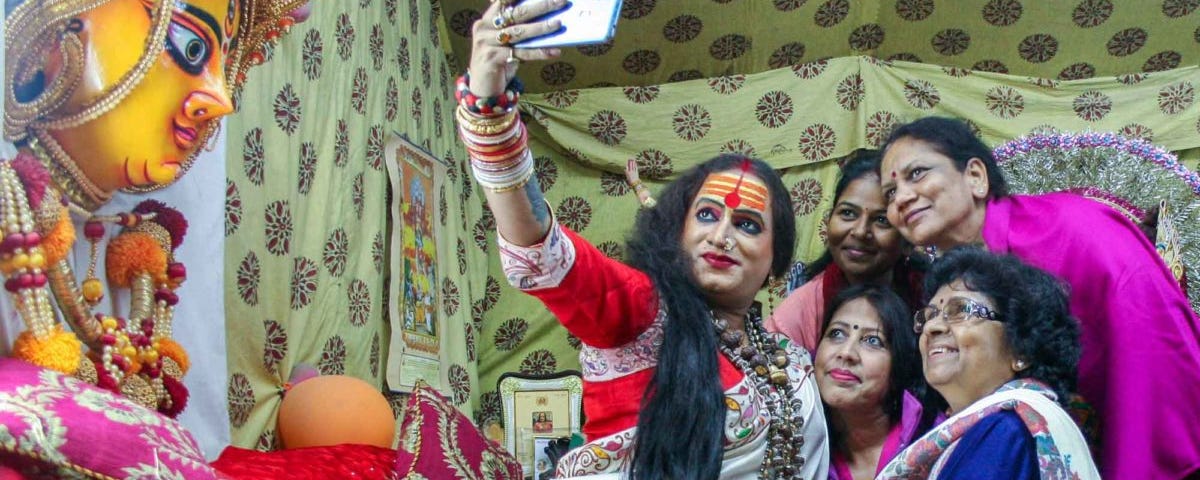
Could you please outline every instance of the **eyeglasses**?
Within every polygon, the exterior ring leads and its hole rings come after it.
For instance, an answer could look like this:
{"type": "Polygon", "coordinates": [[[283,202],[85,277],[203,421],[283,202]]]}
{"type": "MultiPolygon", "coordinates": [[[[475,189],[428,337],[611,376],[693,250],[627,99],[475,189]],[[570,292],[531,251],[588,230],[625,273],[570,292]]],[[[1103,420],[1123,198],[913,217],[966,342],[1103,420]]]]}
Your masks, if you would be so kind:
{"type": "Polygon", "coordinates": [[[998,314],[991,309],[971,299],[964,297],[952,297],[945,302],[945,306],[941,308],[934,305],[929,305],[917,311],[914,315],[913,331],[920,335],[926,323],[931,320],[939,317],[943,319],[950,325],[964,321],[970,316],[988,320],[998,320],[998,314]]]}

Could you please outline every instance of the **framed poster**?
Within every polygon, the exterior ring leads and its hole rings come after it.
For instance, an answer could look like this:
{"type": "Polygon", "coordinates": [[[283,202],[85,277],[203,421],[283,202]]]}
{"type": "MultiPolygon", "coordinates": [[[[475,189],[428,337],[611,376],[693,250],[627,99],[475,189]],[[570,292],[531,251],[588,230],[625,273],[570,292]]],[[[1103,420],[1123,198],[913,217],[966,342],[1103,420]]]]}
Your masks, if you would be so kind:
{"type": "Polygon", "coordinates": [[[392,229],[390,259],[391,263],[390,320],[392,328],[387,373],[389,389],[409,392],[418,379],[440,390],[440,346],[442,334],[441,302],[439,284],[439,254],[445,250],[438,245],[440,237],[435,216],[441,184],[446,176],[444,163],[398,135],[392,135],[385,151],[385,162],[392,188],[392,229]]]}

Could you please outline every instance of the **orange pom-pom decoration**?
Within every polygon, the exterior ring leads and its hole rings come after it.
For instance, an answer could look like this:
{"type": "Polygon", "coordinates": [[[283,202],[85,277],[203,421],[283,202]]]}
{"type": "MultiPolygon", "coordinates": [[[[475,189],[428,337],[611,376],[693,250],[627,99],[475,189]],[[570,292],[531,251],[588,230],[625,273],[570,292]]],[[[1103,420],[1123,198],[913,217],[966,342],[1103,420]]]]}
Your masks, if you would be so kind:
{"type": "Polygon", "coordinates": [[[115,287],[129,288],[135,276],[141,273],[147,273],[153,276],[165,274],[167,263],[167,255],[158,241],[149,235],[137,232],[126,232],[112,239],[107,248],[106,257],[106,266],[107,276],[111,285],[115,287]]]}
{"type": "Polygon", "coordinates": [[[96,305],[104,296],[103,284],[97,278],[89,278],[82,283],[82,295],[87,303],[91,305],[96,305]]]}
{"type": "Polygon", "coordinates": [[[73,375],[77,371],[82,354],[81,343],[74,334],[63,331],[60,325],[56,325],[47,339],[39,340],[29,331],[22,332],[13,345],[13,356],[33,364],[69,375],[73,375]]]}
{"type": "Polygon", "coordinates": [[[70,251],[76,239],[75,230],[69,215],[65,213],[59,216],[59,219],[54,228],[46,234],[42,241],[41,246],[47,265],[53,265],[65,258],[70,251]]]}
{"type": "Polygon", "coordinates": [[[190,360],[184,348],[172,339],[168,338],[163,338],[156,341],[156,348],[159,354],[164,357],[171,358],[180,368],[185,375],[190,367],[190,360]]]}
{"type": "Polygon", "coordinates": [[[278,413],[278,432],[285,448],[297,448],[334,445],[345,443],[368,444],[390,449],[394,434],[395,422],[391,407],[379,389],[358,378],[336,375],[313,377],[298,383],[285,394],[278,413]]]}

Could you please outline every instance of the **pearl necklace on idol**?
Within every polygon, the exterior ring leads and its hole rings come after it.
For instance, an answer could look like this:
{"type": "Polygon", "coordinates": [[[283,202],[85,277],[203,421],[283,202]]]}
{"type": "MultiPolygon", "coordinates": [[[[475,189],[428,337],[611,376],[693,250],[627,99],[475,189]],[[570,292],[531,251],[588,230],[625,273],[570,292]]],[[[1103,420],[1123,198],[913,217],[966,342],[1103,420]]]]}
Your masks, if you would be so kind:
{"type": "Polygon", "coordinates": [[[13,355],[36,365],[66,373],[128,397],[145,406],[174,417],[186,406],[187,390],[180,380],[188,368],[186,352],[170,338],[173,309],[178,300],[174,291],[187,276],[183,265],[171,259],[188,226],[181,213],[154,200],[142,202],[132,212],[99,216],[75,202],[77,192],[58,191],[54,176],[34,153],[25,151],[9,162],[0,162],[0,226],[4,236],[0,243],[0,272],[6,277],[5,286],[27,328],[13,344],[13,355]],[[106,234],[105,223],[123,226],[123,230],[109,241],[104,253],[109,286],[129,289],[131,302],[128,319],[92,311],[104,296],[104,286],[95,274],[100,242],[106,234]],[[84,235],[91,246],[86,280],[80,286],[68,258],[76,239],[71,213],[85,217],[84,235]],[[55,299],[64,320],[71,326],[70,332],[62,327],[50,298],[55,299]],[[82,345],[86,345],[91,354],[84,356],[82,345]]]}

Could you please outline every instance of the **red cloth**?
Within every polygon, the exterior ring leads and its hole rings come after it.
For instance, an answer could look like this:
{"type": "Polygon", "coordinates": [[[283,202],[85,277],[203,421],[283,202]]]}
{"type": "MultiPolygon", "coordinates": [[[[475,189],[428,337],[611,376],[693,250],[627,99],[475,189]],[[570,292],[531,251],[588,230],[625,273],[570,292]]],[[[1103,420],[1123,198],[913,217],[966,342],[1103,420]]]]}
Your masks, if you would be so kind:
{"type": "Polygon", "coordinates": [[[451,402],[427,385],[418,384],[414,389],[403,414],[404,419],[401,429],[400,450],[394,460],[396,478],[407,478],[414,473],[419,478],[437,479],[474,478],[494,480],[523,480],[522,465],[504,448],[486,439],[467,417],[457,410],[451,402]]]}
{"type": "Polygon", "coordinates": [[[270,452],[263,452],[228,446],[211,465],[221,473],[233,479],[285,479],[306,480],[355,478],[365,480],[394,478],[394,465],[398,451],[369,445],[343,444],[334,446],[293,449],[270,452]]]}

